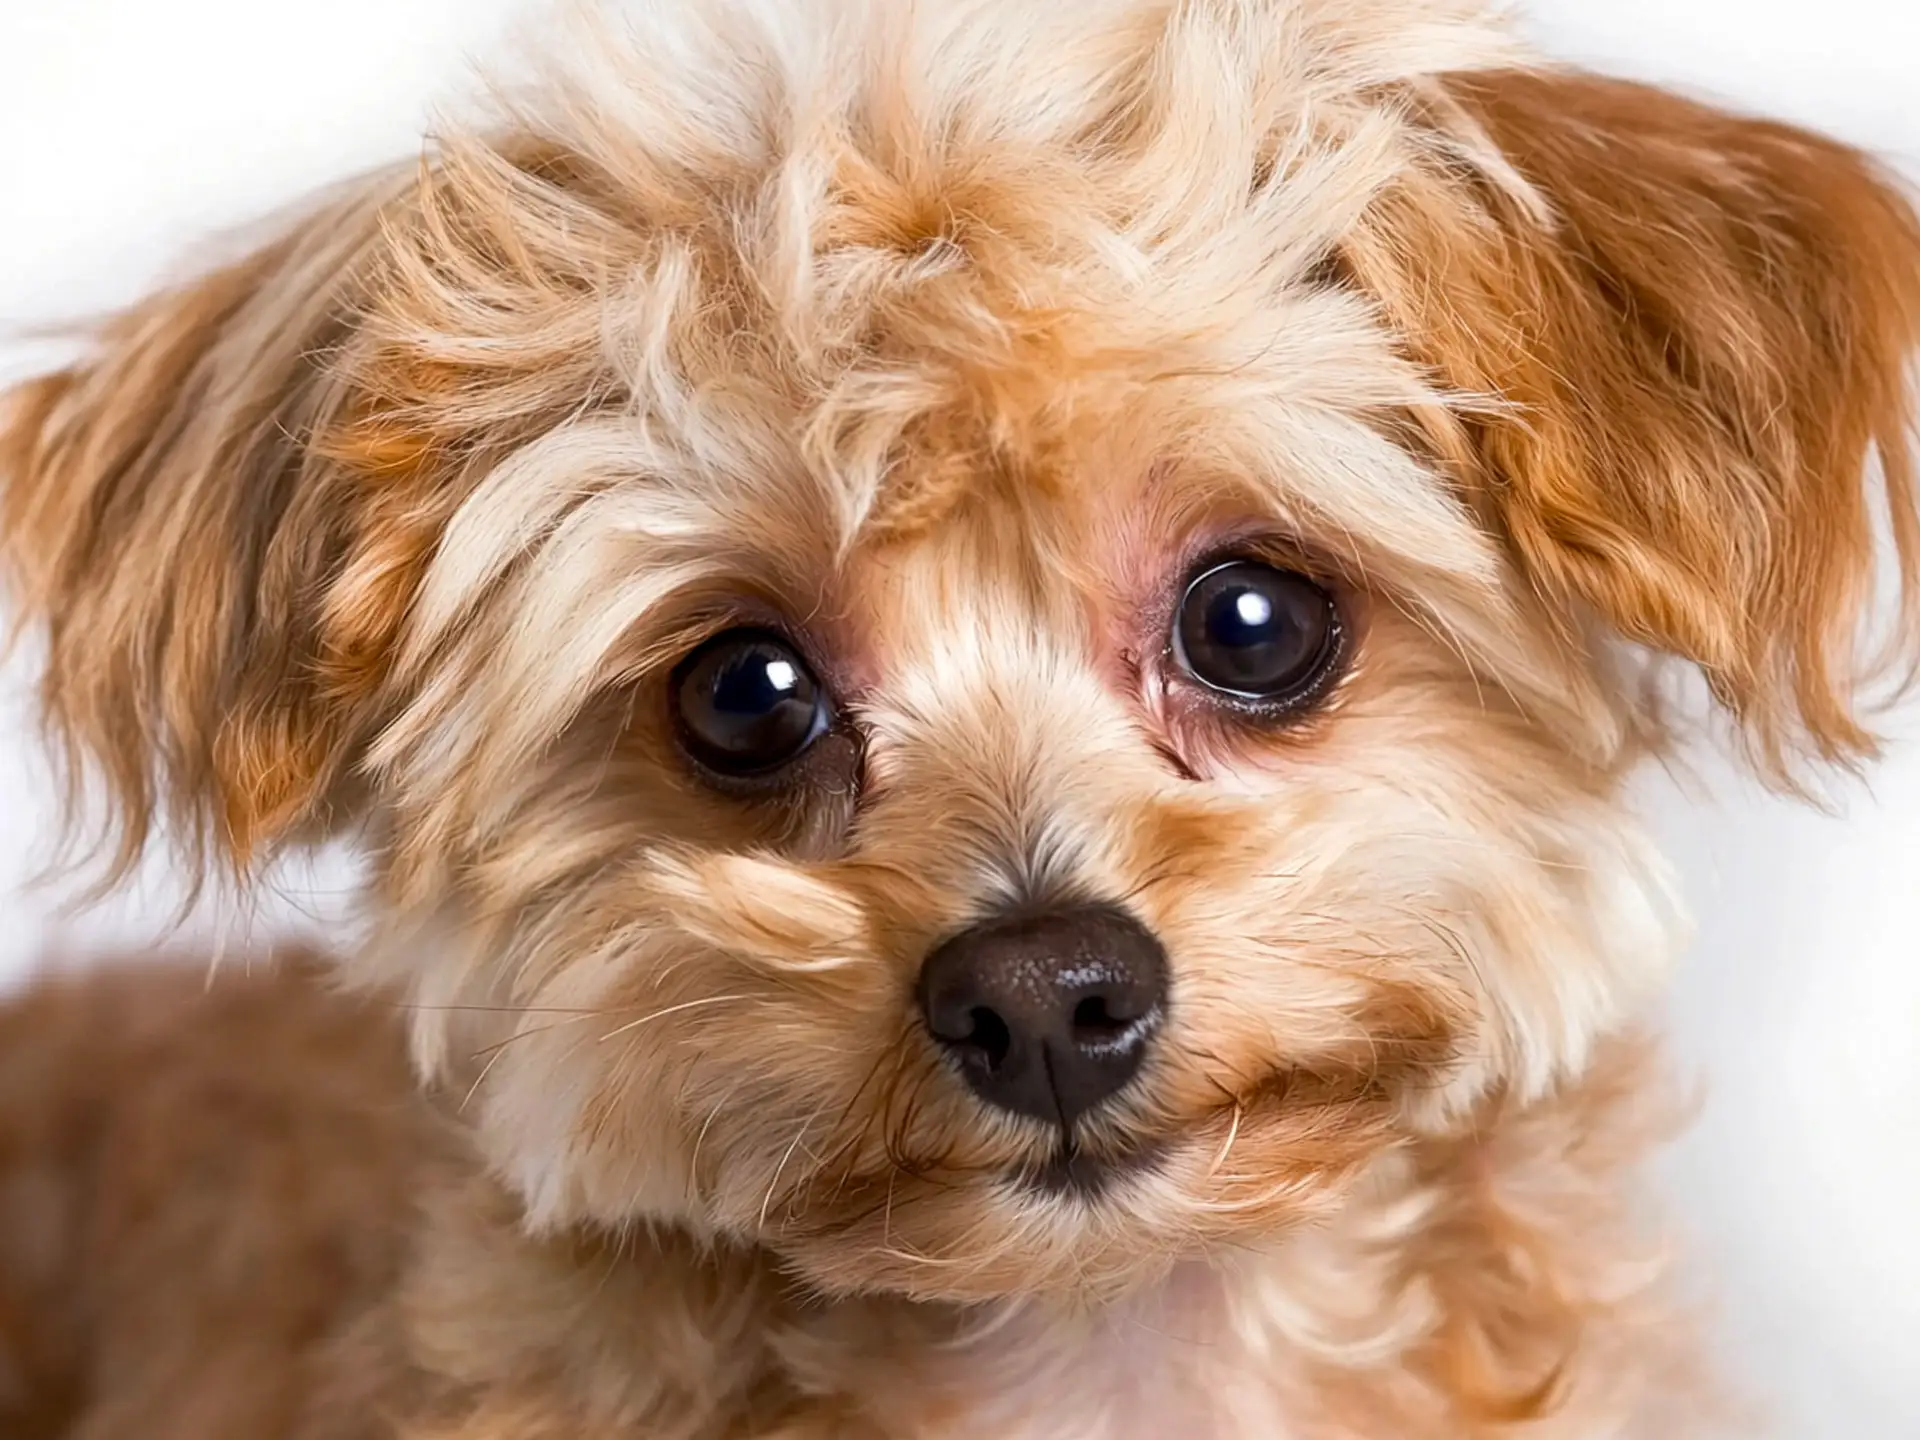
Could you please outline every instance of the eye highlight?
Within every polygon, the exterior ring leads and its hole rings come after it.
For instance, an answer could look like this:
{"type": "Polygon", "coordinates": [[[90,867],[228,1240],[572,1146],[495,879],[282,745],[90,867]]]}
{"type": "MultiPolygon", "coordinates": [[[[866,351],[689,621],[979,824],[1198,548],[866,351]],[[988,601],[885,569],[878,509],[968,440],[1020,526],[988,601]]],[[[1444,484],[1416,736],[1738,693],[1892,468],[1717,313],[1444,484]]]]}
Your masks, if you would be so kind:
{"type": "Polygon", "coordinates": [[[1331,594],[1305,575],[1245,559],[1222,562],[1202,571],[1189,583],[1176,612],[1171,639],[1173,658],[1186,675],[1220,697],[1268,712],[1289,712],[1317,700],[1337,674],[1344,653],[1339,613],[1331,594]]]}
{"type": "Polygon", "coordinates": [[[833,711],[826,691],[793,645],[774,631],[735,628],[714,636],[690,653],[673,672],[671,693],[681,744],[696,762],[725,777],[761,777],[773,774],[800,758],[829,727],[833,711]]]}

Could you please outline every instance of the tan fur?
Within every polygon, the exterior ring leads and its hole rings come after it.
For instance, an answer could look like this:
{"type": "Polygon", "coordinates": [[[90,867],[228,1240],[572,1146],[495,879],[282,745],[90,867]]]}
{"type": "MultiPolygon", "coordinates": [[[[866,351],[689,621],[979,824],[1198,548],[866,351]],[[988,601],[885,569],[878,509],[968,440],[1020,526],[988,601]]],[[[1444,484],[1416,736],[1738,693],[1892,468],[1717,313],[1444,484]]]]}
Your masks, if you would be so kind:
{"type": "MultiPolygon", "coordinates": [[[[1764,768],[1788,779],[1798,750],[1841,761],[1873,748],[1849,707],[1875,554],[1871,494],[1859,481],[1870,455],[1883,466],[1888,519],[1904,573],[1913,567],[1917,530],[1908,358],[1920,325],[1920,224],[1887,175],[1847,147],[1791,127],[1732,117],[1638,84],[1550,72],[1453,77],[1442,91],[1509,160],[1531,191],[1465,193],[1462,176],[1416,167],[1348,251],[1415,345],[1455,386],[1509,402],[1459,440],[1477,450],[1475,474],[1530,575],[1557,602],[1583,602],[1626,636],[1700,664],[1718,696],[1743,718],[1764,768]]],[[[1898,653],[1912,648],[1912,601],[1899,619],[1898,653]]]]}
{"type": "Polygon", "coordinates": [[[1903,583],[1917,556],[1906,365],[1920,330],[1920,222],[1888,176],[1831,141],[1538,63],[1468,0],[710,4],[591,20],[560,66],[411,168],[355,181],[247,258],[137,306],[78,367],[14,391],[0,422],[0,531],[16,596],[49,641],[44,709],[77,782],[106,780],[117,870],[161,833],[243,876],[281,847],[354,830],[370,852],[369,939],[337,967],[354,1002],[308,976],[59,983],[13,1013],[0,1183],[33,1234],[55,1192],[111,1209],[141,1191],[66,1137],[138,1131],[173,1186],[106,1244],[0,1266],[0,1404],[48,1434],[438,1440],[911,1440],[932,1436],[1673,1437],[1712,1423],[1688,1325],[1636,1215],[1634,1170],[1663,1129],[1656,1064],[1632,1033],[1681,933],[1664,868],[1623,806],[1622,779],[1658,733],[1621,640],[1699,665],[1773,778],[1871,752],[1853,699],[1874,550],[1866,462],[1879,459],[1903,583]],[[1142,1081],[1083,1128],[1091,1155],[1155,1157],[1093,1199],[1027,1186],[1051,1139],[979,1105],[942,1064],[910,1001],[928,947],[1003,901],[1122,898],[1171,955],[1171,1018],[1142,1081]],[[1341,598],[1353,664],[1316,713],[1264,730],[1222,712],[1172,667],[1165,636],[1182,579],[1222,548],[1309,571],[1341,598]],[[676,750],[666,675],[699,639],[733,623],[780,624],[804,649],[846,716],[784,792],[754,799],[708,788],[676,750]],[[313,1136],[221,1125],[130,1080],[264,1047],[232,1083],[315,1099],[313,1136]],[[179,1286],[210,1298],[178,1322],[146,1371],[103,1364],[179,1286]],[[238,1291],[199,1263],[214,1232],[261,1259],[238,1291]],[[284,1165],[297,1194],[247,1182],[247,1164],[284,1165]],[[404,1037],[418,1090],[382,1058],[404,1037]]]}
{"type": "Polygon", "coordinates": [[[237,973],[208,989],[202,969],[168,964],[51,978],[0,1014],[0,1087],[10,1100],[0,1113],[0,1364],[16,1382],[0,1400],[7,1435],[289,1435],[331,1383],[311,1357],[332,1321],[383,1299],[398,1276],[415,1185],[440,1142],[429,1114],[410,1100],[404,1050],[386,1007],[344,1002],[314,991],[312,959],[290,955],[256,979],[237,973]]]}

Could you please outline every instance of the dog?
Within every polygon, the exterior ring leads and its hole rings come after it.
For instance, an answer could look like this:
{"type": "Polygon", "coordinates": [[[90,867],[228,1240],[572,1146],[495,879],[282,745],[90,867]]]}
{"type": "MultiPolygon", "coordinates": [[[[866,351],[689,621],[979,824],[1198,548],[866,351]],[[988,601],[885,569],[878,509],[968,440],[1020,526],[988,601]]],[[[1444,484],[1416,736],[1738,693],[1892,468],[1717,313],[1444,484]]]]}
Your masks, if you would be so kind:
{"type": "Polygon", "coordinates": [[[82,359],[12,390],[0,420],[0,545],[16,614],[46,649],[39,700],[78,817],[103,794],[102,885],[163,842],[210,883],[341,838],[365,852],[367,937],[344,952],[51,974],[0,1014],[0,1425],[33,1440],[1069,1440],[1692,1436],[1730,1416],[1636,1176],[1674,1111],[1645,1015],[1685,929],[1673,882],[1625,801],[1627,775],[1683,743],[1671,681],[1697,674],[1754,773],[1792,792],[1873,757],[1867,686],[1915,657],[1916,508],[1909,364],[1920,334],[1920,220],[1897,177],[1835,140],[1547,61],[1473,0],[680,0],[584,16],[421,161],[346,182],[241,252],[106,322],[82,359]],[[1883,572],[1903,597],[1879,637],[1865,626],[1883,572]]]}

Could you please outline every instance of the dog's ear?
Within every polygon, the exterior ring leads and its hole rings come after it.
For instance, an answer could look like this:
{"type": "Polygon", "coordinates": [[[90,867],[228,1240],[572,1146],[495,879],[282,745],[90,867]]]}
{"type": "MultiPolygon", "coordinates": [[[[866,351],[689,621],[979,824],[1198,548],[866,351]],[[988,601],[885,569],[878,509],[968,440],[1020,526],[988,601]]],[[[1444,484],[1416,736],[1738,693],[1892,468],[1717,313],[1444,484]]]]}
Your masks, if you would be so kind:
{"type": "Polygon", "coordinates": [[[372,738],[405,701],[400,655],[411,610],[445,528],[462,501],[502,458],[563,421],[610,385],[596,286],[634,261],[647,228],[613,180],[535,132],[446,137],[428,163],[393,168],[351,183],[246,258],[146,301],[109,323],[80,363],[0,396],[0,559],[19,623],[46,634],[42,710],[74,780],[96,769],[105,779],[118,841],[109,880],[134,860],[158,827],[196,862],[225,857],[240,873],[282,844],[322,837],[357,810],[360,763],[372,738]]]}
{"type": "MultiPolygon", "coordinates": [[[[41,707],[72,782],[95,766],[107,783],[119,873],[160,826],[201,859],[221,852],[241,866],[284,838],[323,826],[340,793],[353,731],[367,723],[366,692],[346,672],[397,623],[390,579],[419,537],[377,533],[382,499],[363,482],[381,464],[346,465],[326,441],[350,432],[365,402],[348,365],[371,287],[386,265],[389,220],[417,188],[410,170],[354,183],[247,258],[157,295],[107,323],[79,364],[21,385],[0,400],[0,542],[16,624],[45,632],[41,707]]],[[[412,457],[386,456],[397,472],[412,457]]]]}
{"type": "Polygon", "coordinates": [[[82,362],[13,390],[0,417],[0,530],[18,622],[44,628],[47,660],[40,693],[47,725],[76,778],[90,762],[105,776],[121,842],[121,867],[137,855],[155,824],[170,824],[190,845],[214,841],[241,857],[317,810],[332,780],[327,715],[318,703],[311,601],[342,553],[339,515],[302,498],[315,479],[305,445],[339,405],[327,358],[353,322],[355,271],[376,233],[378,204],[359,194],[328,208],[247,258],[155,296],[108,322],[82,362]],[[297,513],[321,528],[304,533],[297,513]]]}
{"type": "MultiPolygon", "coordinates": [[[[1743,118],[1650,87],[1570,71],[1453,76],[1419,100],[1433,149],[1378,206],[1346,257],[1430,367],[1454,390],[1493,401],[1450,437],[1477,500],[1507,540],[1533,587],[1566,617],[1594,613],[1626,637],[1696,663],[1739,722],[1762,773],[1789,783],[1804,756],[1843,763],[1871,753],[1874,741],[1856,717],[1863,613],[1872,606],[1876,547],[1872,462],[1882,468],[1900,579],[1911,581],[1919,554],[1908,363],[1920,334],[1920,222],[1896,180],[1854,149],[1789,126],[1743,118]]],[[[1914,639],[1914,586],[1905,584],[1899,640],[1914,639]]]]}

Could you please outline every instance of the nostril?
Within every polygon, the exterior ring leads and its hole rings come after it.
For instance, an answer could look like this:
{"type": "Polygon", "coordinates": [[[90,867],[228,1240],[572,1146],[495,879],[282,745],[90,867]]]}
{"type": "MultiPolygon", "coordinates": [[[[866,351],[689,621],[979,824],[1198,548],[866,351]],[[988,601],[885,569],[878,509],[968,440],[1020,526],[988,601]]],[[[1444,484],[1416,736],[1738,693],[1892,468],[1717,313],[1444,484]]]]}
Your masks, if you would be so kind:
{"type": "Polygon", "coordinates": [[[1131,1022],[1117,1018],[1112,1014],[1106,996],[1092,996],[1081,1000],[1073,1009],[1072,1024],[1076,1037],[1090,1039],[1109,1038],[1126,1028],[1131,1022]]]}
{"type": "Polygon", "coordinates": [[[969,1011],[970,1030],[959,1042],[978,1053],[991,1071],[997,1071],[1005,1064],[1012,1050],[1012,1034],[1006,1022],[994,1009],[977,1005],[969,1011]]]}
{"type": "Polygon", "coordinates": [[[1071,1036],[1076,1046],[1089,1051],[1122,1049],[1143,1038],[1149,1026],[1150,1013],[1134,1013],[1137,1009],[1106,995],[1092,995],[1078,1001],[1071,1014],[1071,1036]]]}

